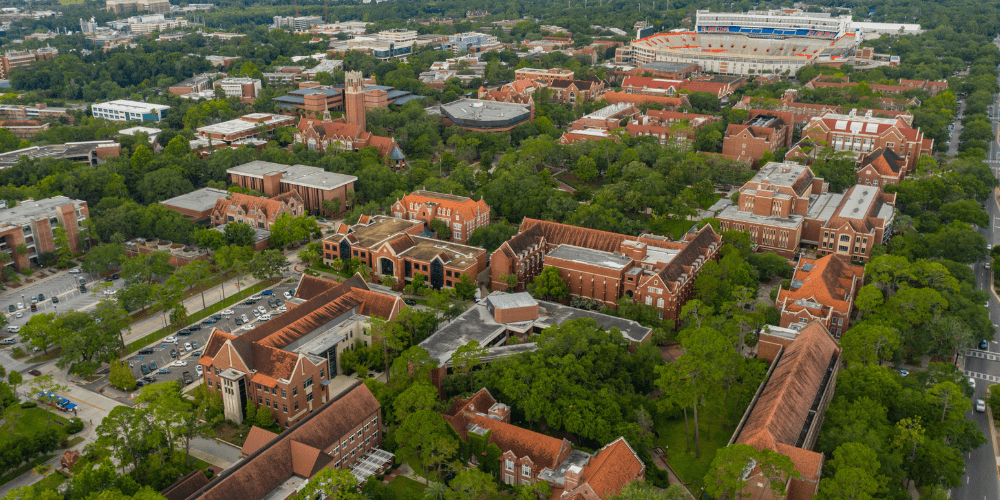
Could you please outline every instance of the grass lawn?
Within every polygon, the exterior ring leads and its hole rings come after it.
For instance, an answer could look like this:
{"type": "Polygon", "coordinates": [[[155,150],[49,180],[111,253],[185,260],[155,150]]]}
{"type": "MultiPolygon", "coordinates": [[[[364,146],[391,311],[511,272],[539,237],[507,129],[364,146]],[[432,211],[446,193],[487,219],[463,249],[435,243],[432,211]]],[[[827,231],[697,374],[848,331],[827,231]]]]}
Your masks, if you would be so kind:
{"type": "Polygon", "coordinates": [[[664,230],[672,235],[676,239],[682,237],[690,228],[696,224],[694,221],[679,219],[672,219],[662,222],[661,226],[664,230]]]}
{"type": "Polygon", "coordinates": [[[726,446],[732,434],[732,430],[724,419],[713,415],[708,410],[700,413],[700,457],[695,459],[693,417],[689,409],[689,422],[691,426],[691,453],[686,452],[685,422],[683,415],[675,419],[668,419],[658,414],[655,421],[655,430],[660,434],[655,445],[667,447],[667,462],[686,484],[692,494],[697,496],[703,485],[703,480],[718,449],[726,446]]]}
{"type": "MultiPolygon", "coordinates": [[[[39,406],[35,408],[24,409],[22,414],[18,419],[15,433],[26,433],[33,434],[45,428],[48,423],[48,418],[45,413],[51,413],[52,421],[52,427],[60,432],[60,438],[67,436],[63,427],[69,424],[69,420],[53,412],[49,412],[43,408],[43,404],[39,403],[39,406]],[[60,426],[56,421],[64,424],[60,426]]],[[[0,432],[0,440],[3,440],[9,436],[9,428],[6,433],[0,432]]]]}
{"type": "Polygon", "coordinates": [[[27,463],[5,475],[0,478],[0,485],[3,485],[18,477],[26,472],[31,471],[36,465],[44,462],[54,457],[56,455],[43,455],[32,461],[27,463]]]}
{"type": "Polygon", "coordinates": [[[417,496],[421,496],[426,488],[424,484],[404,476],[397,476],[394,480],[386,485],[398,495],[404,494],[402,492],[408,491],[413,493],[417,496]]]}
{"type": "Polygon", "coordinates": [[[54,471],[34,485],[36,491],[55,491],[61,484],[67,480],[67,477],[60,473],[54,471]]]}

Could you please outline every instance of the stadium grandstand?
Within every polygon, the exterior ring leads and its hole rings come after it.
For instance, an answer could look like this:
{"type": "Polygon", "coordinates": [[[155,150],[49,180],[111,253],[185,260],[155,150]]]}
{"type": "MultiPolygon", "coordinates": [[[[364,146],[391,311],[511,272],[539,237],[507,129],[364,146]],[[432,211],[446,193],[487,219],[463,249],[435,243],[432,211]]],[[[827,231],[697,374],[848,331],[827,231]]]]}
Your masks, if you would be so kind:
{"type": "Polygon", "coordinates": [[[718,33],[739,34],[754,37],[769,37],[780,38],[793,37],[835,39],[848,34],[855,34],[851,30],[851,15],[843,15],[836,17],[821,13],[807,14],[797,10],[772,10],[764,12],[730,13],[715,13],[700,9],[696,14],[696,33],[718,33]]]}

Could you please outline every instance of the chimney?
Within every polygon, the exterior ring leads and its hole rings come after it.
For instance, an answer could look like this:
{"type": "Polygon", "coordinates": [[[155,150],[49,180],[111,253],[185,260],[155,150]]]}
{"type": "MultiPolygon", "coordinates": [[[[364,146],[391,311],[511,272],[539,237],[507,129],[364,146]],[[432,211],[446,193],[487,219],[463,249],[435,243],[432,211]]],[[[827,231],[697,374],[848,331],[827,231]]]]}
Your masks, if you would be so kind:
{"type": "Polygon", "coordinates": [[[582,468],[577,465],[572,465],[567,470],[565,474],[564,483],[565,486],[564,491],[571,491],[579,486],[580,480],[582,473],[582,468]]]}
{"type": "Polygon", "coordinates": [[[502,422],[510,423],[510,408],[506,404],[500,403],[496,403],[490,408],[488,412],[488,416],[502,422]]]}

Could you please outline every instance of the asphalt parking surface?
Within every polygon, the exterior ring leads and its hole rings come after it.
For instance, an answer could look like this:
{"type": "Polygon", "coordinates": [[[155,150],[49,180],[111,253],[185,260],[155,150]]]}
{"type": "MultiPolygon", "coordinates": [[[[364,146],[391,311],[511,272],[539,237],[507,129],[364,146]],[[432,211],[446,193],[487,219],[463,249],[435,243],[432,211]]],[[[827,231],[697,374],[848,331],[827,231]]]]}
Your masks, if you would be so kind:
{"type": "Polygon", "coordinates": [[[192,356],[193,351],[204,350],[213,329],[218,329],[226,332],[243,333],[242,326],[235,325],[235,319],[245,314],[251,320],[250,324],[256,325],[260,321],[251,312],[262,306],[269,313],[274,313],[267,303],[268,299],[280,299],[283,303],[285,299],[283,293],[295,287],[296,283],[281,283],[270,289],[275,293],[271,296],[261,296],[261,300],[252,305],[242,303],[229,307],[235,313],[230,316],[223,316],[221,320],[210,325],[202,324],[208,319],[201,321],[202,329],[193,331],[187,336],[180,336],[177,332],[167,335],[176,337],[177,343],[157,342],[146,347],[154,350],[152,354],[134,354],[126,359],[129,363],[136,378],[140,379],[144,376],[141,370],[142,365],[148,366],[151,361],[156,364],[157,369],[152,371],[150,375],[158,382],[169,380],[180,380],[184,371],[188,371],[195,380],[199,379],[196,369],[200,356],[192,356]],[[171,357],[170,349],[177,349],[179,356],[176,360],[171,357]],[[187,366],[171,366],[174,361],[187,362],[187,366]],[[160,368],[167,368],[170,373],[156,373],[160,368]],[[189,351],[185,347],[186,342],[193,346],[189,351]],[[199,348],[194,348],[194,342],[198,344],[199,348]]]}

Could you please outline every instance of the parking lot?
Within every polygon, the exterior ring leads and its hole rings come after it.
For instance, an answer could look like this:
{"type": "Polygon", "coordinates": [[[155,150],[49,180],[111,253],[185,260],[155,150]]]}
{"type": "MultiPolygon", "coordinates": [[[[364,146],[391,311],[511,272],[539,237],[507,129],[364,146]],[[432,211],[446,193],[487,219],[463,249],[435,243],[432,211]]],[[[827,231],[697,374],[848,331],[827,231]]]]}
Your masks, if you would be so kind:
{"type": "MultiPolygon", "coordinates": [[[[8,316],[9,325],[16,326],[23,326],[34,314],[73,310],[86,310],[107,296],[96,285],[100,281],[97,275],[88,273],[72,274],[63,270],[60,275],[53,277],[43,283],[28,285],[8,292],[0,297],[0,305],[2,312],[8,316]],[[31,297],[37,298],[39,294],[44,294],[44,300],[37,303],[37,312],[30,312],[31,297]],[[80,279],[86,282],[87,293],[79,291],[80,279]],[[8,309],[13,305],[16,310],[19,303],[24,307],[20,310],[12,313],[8,309]],[[52,297],[58,297],[58,303],[53,303],[52,297]],[[21,317],[17,317],[17,312],[21,312],[21,317]]],[[[122,287],[123,280],[113,280],[110,289],[117,290],[122,287]]]]}
{"type": "Polygon", "coordinates": [[[200,355],[195,354],[203,351],[209,339],[212,330],[217,329],[238,335],[245,332],[242,325],[236,325],[236,319],[246,314],[250,325],[256,325],[261,321],[251,313],[259,307],[263,307],[267,313],[275,314],[275,309],[268,306],[268,299],[279,299],[284,302],[284,293],[294,288],[296,284],[281,283],[272,288],[273,296],[261,295],[259,300],[254,304],[239,304],[228,308],[233,311],[232,315],[215,314],[218,320],[208,319],[198,323],[199,329],[190,331],[188,335],[179,335],[181,329],[167,337],[163,341],[150,345],[145,349],[152,349],[152,353],[136,354],[127,359],[137,379],[143,379],[142,365],[149,367],[150,361],[154,362],[157,368],[149,375],[155,378],[155,383],[167,380],[180,380],[184,371],[189,371],[193,379],[198,380],[196,369],[200,355]],[[186,363],[186,366],[171,366],[175,362],[186,363]],[[177,350],[178,358],[172,357],[171,350],[177,350]],[[175,337],[177,343],[165,341],[171,337],[175,337]],[[191,350],[185,349],[185,344],[191,344],[191,350]],[[158,373],[159,370],[165,368],[168,373],[158,373]],[[196,341],[198,348],[194,347],[196,341]]]}

